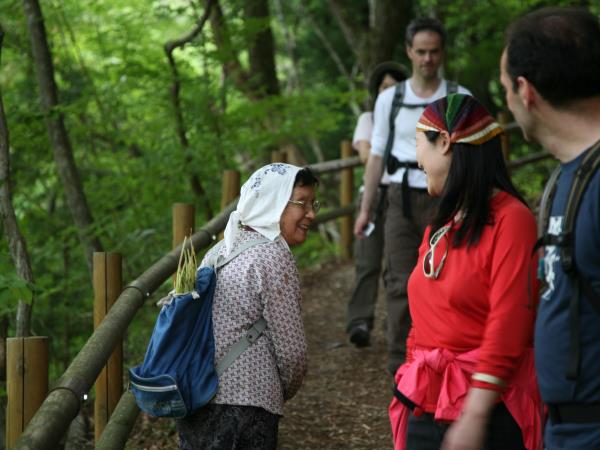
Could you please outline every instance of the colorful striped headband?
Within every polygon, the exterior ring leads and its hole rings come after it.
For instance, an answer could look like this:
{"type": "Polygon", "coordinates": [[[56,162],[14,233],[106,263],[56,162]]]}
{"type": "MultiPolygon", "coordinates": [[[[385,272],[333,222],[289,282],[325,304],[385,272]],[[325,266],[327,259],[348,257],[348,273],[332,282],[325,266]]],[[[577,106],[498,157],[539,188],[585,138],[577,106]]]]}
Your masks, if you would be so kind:
{"type": "Polygon", "coordinates": [[[417,124],[417,131],[434,131],[438,132],[445,131],[449,134],[451,143],[465,143],[475,145],[479,145],[488,141],[504,131],[501,127],[488,112],[474,97],[463,94],[451,94],[428,105],[421,116],[417,124]]]}

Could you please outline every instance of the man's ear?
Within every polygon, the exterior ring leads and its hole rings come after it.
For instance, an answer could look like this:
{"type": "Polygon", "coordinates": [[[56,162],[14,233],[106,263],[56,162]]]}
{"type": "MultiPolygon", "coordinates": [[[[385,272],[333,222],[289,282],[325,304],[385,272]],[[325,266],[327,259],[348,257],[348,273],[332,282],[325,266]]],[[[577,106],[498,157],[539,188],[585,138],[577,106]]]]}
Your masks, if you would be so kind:
{"type": "Polygon", "coordinates": [[[525,108],[530,111],[538,99],[538,95],[537,91],[531,82],[522,76],[518,76],[516,80],[517,82],[517,91],[518,95],[522,102],[525,108]]]}

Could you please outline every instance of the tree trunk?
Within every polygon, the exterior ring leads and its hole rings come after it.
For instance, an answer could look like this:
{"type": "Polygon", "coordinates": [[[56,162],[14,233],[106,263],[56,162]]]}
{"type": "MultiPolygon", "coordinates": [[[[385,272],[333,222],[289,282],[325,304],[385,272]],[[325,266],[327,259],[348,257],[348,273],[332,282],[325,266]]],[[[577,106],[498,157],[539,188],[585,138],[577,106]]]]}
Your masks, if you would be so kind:
{"type": "MultiPolygon", "coordinates": [[[[175,59],[173,53],[176,48],[182,48],[193,40],[202,30],[211,13],[214,0],[207,0],[204,14],[199,20],[193,30],[181,38],[176,40],[167,42],[164,46],[164,48],[171,70],[173,81],[170,91],[174,109],[177,133],[181,145],[185,155],[185,160],[191,168],[191,159],[189,155],[189,143],[182,110],[180,96],[181,82],[175,59]]],[[[190,175],[190,182],[193,193],[202,201],[207,220],[211,219],[213,215],[211,204],[200,178],[195,172],[190,175]]]]}
{"type": "Polygon", "coordinates": [[[278,80],[276,74],[274,42],[270,22],[270,17],[268,0],[246,0],[244,10],[247,23],[252,24],[258,20],[263,27],[259,32],[251,34],[248,47],[249,53],[250,75],[253,86],[253,90],[258,92],[259,97],[266,96],[279,95],[280,92],[278,80]]]}
{"type": "Polygon", "coordinates": [[[217,0],[211,10],[210,19],[211,28],[214,35],[215,44],[224,55],[223,67],[224,73],[227,78],[231,78],[238,89],[251,99],[256,99],[255,93],[248,87],[248,75],[244,70],[240,63],[230,38],[227,24],[221,8],[217,0]]]}
{"type": "Polygon", "coordinates": [[[412,16],[412,0],[378,0],[374,2],[374,12],[373,10],[374,22],[373,27],[368,35],[368,45],[363,48],[358,57],[370,71],[374,66],[384,61],[393,59],[395,50],[399,44],[402,49],[404,46],[404,33],[409,20],[412,16]]]}
{"type": "Polygon", "coordinates": [[[93,252],[103,250],[99,238],[92,233],[93,220],[75,162],[69,137],[64,122],[64,116],[60,108],[58,97],[58,90],[55,82],[53,65],[42,14],[38,0],[23,0],[24,9],[31,40],[35,68],[39,87],[42,111],[45,115],[45,122],[53,149],[55,162],[64,188],[69,208],[74,222],[78,229],[79,238],[83,246],[90,273],[92,269],[93,252]]]}
{"type": "Polygon", "coordinates": [[[352,0],[328,0],[328,6],[343,35],[348,46],[356,56],[359,67],[365,75],[366,81],[372,69],[381,62],[393,59],[395,50],[398,44],[403,45],[403,37],[405,29],[412,15],[412,0],[374,0],[368,3],[371,9],[368,15],[373,20],[359,21],[346,11],[351,10],[352,0]]]}
{"type": "MultiPolygon", "coordinates": [[[[12,203],[10,173],[9,140],[7,123],[4,109],[1,88],[0,90],[0,212],[12,259],[18,275],[30,285],[33,285],[33,277],[25,240],[20,231],[12,203]]],[[[31,302],[27,302],[23,299],[19,299],[17,314],[16,331],[16,337],[25,337],[31,334],[31,314],[33,303],[33,292],[31,302]]],[[[4,33],[0,25],[0,56],[4,33]]]]}

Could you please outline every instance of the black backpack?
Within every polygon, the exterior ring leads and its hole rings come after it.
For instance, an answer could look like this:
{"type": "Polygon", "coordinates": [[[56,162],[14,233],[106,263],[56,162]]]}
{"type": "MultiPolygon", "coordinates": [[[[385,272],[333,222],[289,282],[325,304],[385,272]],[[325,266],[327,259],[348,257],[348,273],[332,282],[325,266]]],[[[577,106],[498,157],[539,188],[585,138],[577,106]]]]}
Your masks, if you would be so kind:
{"type": "MultiPolygon", "coordinates": [[[[390,153],[393,146],[393,142],[395,135],[395,120],[399,112],[402,107],[411,109],[427,107],[430,103],[410,104],[403,103],[405,94],[407,79],[396,85],[389,118],[389,133],[382,162],[385,170],[390,174],[394,173],[400,168],[406,168],[402,181],[403,213],[404,217],[409,218],[412,216],[410,202],[410,198],[408,182],[408,169],[418,169],[418,165],[416,161],[400,161],[390,153]]],[[[446,80],[446,95],[458,92],[458,86],[457,82],[446,80]]],[[[384,201],[384,197],[382,196],[377,209],[379,215],[383,209],[384,201]]]]}
{"type": "MultiPolygon", "coordinates": [[[[566,375],[568,379],[576,379],[578,375],[581,349],[579,335],[580,326],[579,321],[579,297],[583,293],[595,310],[600,314],[600,295],[593,287],[590,281],[579,272],[576,266],[574,257],[575,243],[575,223],[582,198],[591,179],[600,166],[600,140],[586,153],[575,175],[568,196],[565,212],[562,232],[558,235],[549,235],[548,229],[551,207],[556,188],[556,183],[560,175],[560,165],[552,174],[546,185],[542,196],[538,219],[538,226],[539,238],[534,247],[534,251],[546,245],[553,245],[560,248],[560,259],[562,268],[565,273],[571,279],[573,291],[569,306],[570,348],[570,360],[566,375]]],[[[543,260],[539,260],[542,265],[543,260]]]]}

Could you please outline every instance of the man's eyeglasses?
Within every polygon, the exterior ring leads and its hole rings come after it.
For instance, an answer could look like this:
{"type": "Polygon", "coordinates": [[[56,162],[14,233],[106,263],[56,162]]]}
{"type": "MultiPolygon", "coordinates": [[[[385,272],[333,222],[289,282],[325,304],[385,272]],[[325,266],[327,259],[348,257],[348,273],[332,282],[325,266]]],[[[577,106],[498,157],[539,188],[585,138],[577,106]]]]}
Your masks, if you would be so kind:
{"type": "Polygon", "coordinates": [[[448,242],[447,233],[450,229],[452,225],[446,225],[439,229],[431,236],[429,244],[429,249],[426,253],[423,259],[423,272],[426,278],[430,278],[437,279],[444,265],[448,252],[448,242]],[[436,269],[435,264],[435,251],[442,238],[445,238],[446,243],[442,257],[436,269]]]}
{"type": "Polygon", "coordinates": [[[306,201],[294,200],[288,200],[288,203],[291,203],[297,205],[302,206],[307,213],[311,210],[316,214],[318,213],[321,207],[321,203],[317,200],[315,200],[311,203],[310,203],[306,201]]]}

